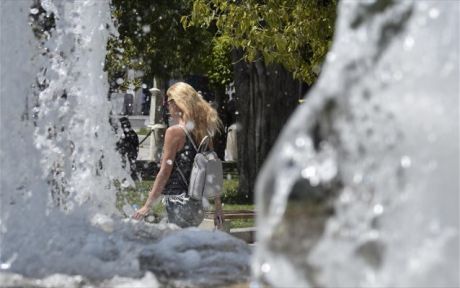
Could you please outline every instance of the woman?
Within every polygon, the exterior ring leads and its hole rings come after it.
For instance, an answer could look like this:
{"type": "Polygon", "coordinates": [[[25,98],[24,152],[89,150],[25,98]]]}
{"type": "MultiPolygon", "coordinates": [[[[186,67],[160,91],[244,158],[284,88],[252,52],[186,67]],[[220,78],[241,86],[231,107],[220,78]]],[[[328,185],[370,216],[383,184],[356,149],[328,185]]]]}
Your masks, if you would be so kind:
{"type": "MultiPolygon", "coordinates": [[[[134,219],[141,219],[147,215],[156,199],[163,193],[163,201],[165,205],[169,222],[174,223],[183,228],[193,226],[198,226],[204,218],[203,206],[202,202],[189,198],[187,194],[188,188],[180,173],[182,173],[189,180],[196,151],[193,143],[199,144],[206,135],[212,136],[220,129],[222,124],[216,112],[196,91],[192,86],[182,82],[178,82],[171,86],[166,93],[166,101],[172,122],[177,123],[166,129],[161,166],[149,195],[143,207],[138,210],[133,216],[134,219]]],[[[220,198],[218,195],[215,199],[215,212],[214,222],[220,229],[222,224],[222,211],[220,198]]]]}

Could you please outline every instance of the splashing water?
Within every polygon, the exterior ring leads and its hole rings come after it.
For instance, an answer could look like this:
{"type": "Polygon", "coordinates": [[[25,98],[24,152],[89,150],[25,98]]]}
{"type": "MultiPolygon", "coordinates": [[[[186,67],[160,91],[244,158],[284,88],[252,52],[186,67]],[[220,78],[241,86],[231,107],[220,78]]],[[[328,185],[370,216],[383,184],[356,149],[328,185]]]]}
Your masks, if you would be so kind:
{"type": "MultiPolygon", "coordinates": [[[[37,8],[30,9],[33,1],[2,1],[2,24],[1,51],[2,69],[1,74],[2,118],[1,175],[2,199],[1,232],[2,244],[0,254],[2,262],[14,258],[11,269],[26,270],[26,274],[35,274],[33,267],[44,261],[37,251],[55,249],[53,244],[64,240],[55,240],[58,230],[83,225],[84,219],[99,212],[109,215],[116,213],[113,180],[126,177],[126,172],[121,169],[119,156],[114,149],[116,138],[108,121],[110,106],[106,96],[107,87],[103,71],[104,49],[108,34],[105,24],[110,22],[108,3],[103,1],[81,1],[77,2],[47,1],[42,2],[47,15],[55,18],[54,35],[40,44],[34,40],[31,28],[28,24],[27,11],[35,15],[37,8]],[[70,213],[74,216],[58,221],[62,213],[70,213]],[[33,82],[43,84],[42,89],[32,86],[33,82]],[[23,62],[19,67],[17,61],[23,62]]],[[[55,265],[63,265],[61,261],[56,261],[55,265]]]]}
{"type": "Polygon", "coordinates": [[[459,139],[459,3],[455,1],[341,1],[335,39],[318,83],[288,124],[258,179],[257,191],[258,227],[257,237],[259,241],[253,263],[253,271],[258,281],[278,287],[457,287],[459,263],[458,211],[459,139]]]}
{"type": "Polygon", "coordinates": [[[233,282],[234,273],[241,275],[240,280],[248,277],[249,249],[245,243],[220,232],[212,233],[195,229],[178,230],[176,225],[156,225],[130,220],[122,220],[115,206],[115,180],[127,187],[132,180],[122,168],[120,156],[115,150],[115,144],[118,139],[109,123],[110,103],[107,99],[108,83],[103,69],[106,43],[111,24],[109,1],[79,1],[41,0],[41,7],[36,7],[37,1],[0,1],[0,48],[1,134],[0,160],[1,164],[0,283],[10,286],[75,287],[95,286],[108,287],[157,287],[159,282],[178,281],[183,285],[220,285],[233,282]],[[46,17],[53,28],[38,34],[28,23],[28,17],[46,17]],[[167,259],[169,265],[152,265],[160,257],[167,259]],[[224,263],[217,261],[220,256],[229,260],[224,263]]]}

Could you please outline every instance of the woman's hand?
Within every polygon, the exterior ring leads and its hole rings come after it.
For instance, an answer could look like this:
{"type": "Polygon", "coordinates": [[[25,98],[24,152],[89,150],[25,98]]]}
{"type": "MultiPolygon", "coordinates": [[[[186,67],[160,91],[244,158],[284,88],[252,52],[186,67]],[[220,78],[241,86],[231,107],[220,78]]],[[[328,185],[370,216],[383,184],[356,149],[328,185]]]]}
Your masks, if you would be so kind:
{"type": "Polygon", "coordinates": [[[223,214],[222,209],[216,209],[214,215],[214,224],[219,230],[223,229],[224,218],[223,214]]]}
{"type": "Polygon", "coordinates": [[[222,209],[222,205],[220,195],[219,196],[218,194],[214,200],[215,209],[214,218],[214,225],[218,228],[216,229],[222,230],[223,228],[224,218],[222,209]]]}
{"type": "Polygon", "coordinates": [[[149,212],[150,208],[148,206],[144,205],[144,206],[135,212],[132,217],[133,219],[140,220],[147,216],[147,215],[149,212]]]}

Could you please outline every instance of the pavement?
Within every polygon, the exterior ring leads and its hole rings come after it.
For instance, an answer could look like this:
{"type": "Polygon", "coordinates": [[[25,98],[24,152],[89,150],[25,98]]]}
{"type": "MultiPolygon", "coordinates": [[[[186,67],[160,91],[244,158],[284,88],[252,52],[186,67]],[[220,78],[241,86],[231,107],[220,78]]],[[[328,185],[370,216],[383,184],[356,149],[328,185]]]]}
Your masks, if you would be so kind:
{"type": "MultiPolygon", "coordinates": [[[[139,151],[138,155],[137,160],[149,160],[149,153],[150,137],[152,136],[149,136],[139,147],[139,151]]],[[[139,141],[142,141],[145,137],[145,135],[138,135],[139,139],[139,141]]]]}

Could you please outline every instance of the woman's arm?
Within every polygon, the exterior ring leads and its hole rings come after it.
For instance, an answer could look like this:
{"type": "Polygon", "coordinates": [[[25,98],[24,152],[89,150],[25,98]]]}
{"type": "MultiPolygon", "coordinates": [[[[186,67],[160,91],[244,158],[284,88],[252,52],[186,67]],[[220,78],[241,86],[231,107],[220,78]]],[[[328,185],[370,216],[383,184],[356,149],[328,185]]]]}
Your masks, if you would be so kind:
{"type": "Polygon", "coordinates": [[[141,219],[147,215],[150,210],[152,205],[155,201],[161,194],[172,172],[175,157],[179,147],[181,140],[183,143],[184,137],[182,128],[173,126],[167,129],[165,133],[165,140],[163,148],[163,154],[160,169],[157,175],[152,188],[149,193],[148,197],[143,207],[140,208],[132,217],[137,220],[141,219]]]}
{"type": "Polygon", "coordinates": [[[223,213],[221,200],[220,195],[217,195],[214,199],[215,210],[214,217],[214,225],[217,226],[218,229],[222,229],[223,228],[224,218],[223,213]]]}
{"type": "MultiPolygon", "coordinates": [[[[214,215],[214,224],[218,229],[222,229],[223,228],[224,218],[222,207],[222,203],[221,201],[220,194],[218,194],[214,199],[215,212],[214,215]]],[[[214,148],[214,138],[211,138],[211,141],[209,141],[209,149],[213,150],[214,148]]]]}

